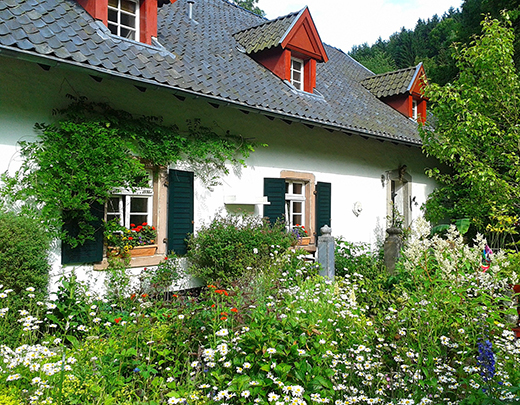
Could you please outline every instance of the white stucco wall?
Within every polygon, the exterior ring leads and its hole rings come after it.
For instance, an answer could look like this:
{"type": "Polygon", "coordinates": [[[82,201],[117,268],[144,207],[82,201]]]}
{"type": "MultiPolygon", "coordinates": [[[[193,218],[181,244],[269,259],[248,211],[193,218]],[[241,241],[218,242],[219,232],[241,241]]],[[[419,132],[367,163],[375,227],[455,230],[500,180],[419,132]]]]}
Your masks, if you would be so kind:
{"type": "MultiPolygon", "coordinates": [[[[256,113],[246,114],[237,109],[223,106],[217,109],[200,98],[196,99],[188,97],[183,101],[167,90],[152,88],[142,93],[129,82],[108,77],[98,83],[82,71],[56,67],[46,71],[36,64],[0,56],[0,172],[17,170],[20,164],[17,143],[23,140],[31,140],[35,138],[34,123],[53,120],[52,110],[70,104],[65,95],[85,96],[92,101],[109,102],[113,107],[139,114],[163,116],[166,123],[175,123],[182,129],[186,127],[185,119],[201,118],[203,124],[223,133],[228,130],[233,134],[240,134],[259,143],[267,143],[268,147],[258,147],[248,160],[248,166],[221,179],[223,184],[210,191],[198,182],[195,193],[195,227],[211,220],[215,213],[224,209],[224,197],[228,195],[262,197],[264,177],[279,177],[282,169],[315,174],[316,181],[332,183],[332,235],[341,236],[348,240],[374,243],[386,226],[387,193],[380,176],[405,164],[412,179],[411,194],[419,205],[411,207],[413,219],[420,215],[419,208],[433,188],[433,183],[424,175],[424,168],[433,163],[425,158],[418,147],[411,147],[328,131],[316,127],[312,129],[300,123],[289,124],[281,119],[271,119],[256,113]],[[356,217],[352,211],[355,202],[361,203],[362,213],[356,217]]],[[[61,273],[57,250],[54,256],[54,273],[61,273]]],[[[86,266],[80,272],[92,280],[99,278],[89,274],[91,266],[86,266]]],[[[263,209],[260,205],[253,208],[260,216],[263,209]]]]}

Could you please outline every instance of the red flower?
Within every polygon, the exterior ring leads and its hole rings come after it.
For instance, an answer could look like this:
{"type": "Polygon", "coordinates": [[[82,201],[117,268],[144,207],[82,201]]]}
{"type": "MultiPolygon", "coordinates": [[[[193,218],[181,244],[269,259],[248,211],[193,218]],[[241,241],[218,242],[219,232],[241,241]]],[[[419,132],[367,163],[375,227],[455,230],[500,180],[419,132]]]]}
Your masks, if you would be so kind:
{"type": "Polygon", "coordinates": [[[233,308],[232,307],[231,312],[237,313],[238,311],[238,309],[237,308],[233,308]]]}
{"type": "Polygon", "coordinates": [[[143,227],[148,225],[147,222],[144,222],[142,225],[143,227]]]}
{"type": "Polygon", "coordinates": [[[168,259],[167,255],[165,258],[164,256],[164,260],[168,260],[168,259]]]}
{"type": "Polygon", "coordinates": [[[135,228],[135,224],[131,223],[130,226],[131,228],[135,228]]]}
{"type": "Polygon", "coordinates": [[[134,300],[136,296],[135,292],[134,294],[132,294],[130,298],[132,299],[130,300],[134,300]]]}
{"type": "Polygon", "coordinates": [[[221,315],[223,315],[227,316],[229,314],[225,312],[221,312],[221,315]]]}
{"type": "Polygon", "coordinates": [[[212,285],[208,285],[208,288],[211,288],[216,289],[216,286],[212,285]]]}
{"type": "Polygon", "coordinates": [[[179,297],[175,294],[173,294],[172,297],[176,298],[179,297]]]}
{"type": "Polygon", "coordinates": [[[149,294],[142,294],[142,298],[146,298],[148,295],[149,294]]]}
{"type": "Polygon", "coordinates": [[[114,318],[114,322],[117,324],[123,319],[120,317],[115,319],[114,318]]]}
{"type": "Polygon", "coordinates": [[[133,237],[128,237],[128,240],[133,240],[133,237]]]}
{"type": "Polygon", "coordinates": [[[214,308],[215,306],[215,304],[212,304],[211,307],[214,308]]]}
{"type": "Polygon", "coordinates": [[[220,318],[220,319],[224,321],[225,320],[227,320],[227,317],[223,316],[220,318]]]}
{"type": "Polygon", "coordinates": [[[156,227],[152,226],[152,230],[155,230],[155,228],[156,227]]]}

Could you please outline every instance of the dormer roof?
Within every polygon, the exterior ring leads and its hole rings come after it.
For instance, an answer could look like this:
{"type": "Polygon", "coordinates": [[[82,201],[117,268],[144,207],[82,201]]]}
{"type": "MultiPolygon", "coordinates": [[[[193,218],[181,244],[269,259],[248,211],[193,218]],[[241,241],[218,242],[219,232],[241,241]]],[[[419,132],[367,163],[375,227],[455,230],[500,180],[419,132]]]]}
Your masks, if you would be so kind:
{"type": "Polygon", "coordinates": [[[289,48],[311,57],[319,62],[326,62],[328,59],[325,49],[317,31],[307,6],[301,10],[260,24],[255,26],[241,31],[234,34],[235,39],[243,46],[247,54],[251,54],[278,47],[284,49],[289,48]]]}
{"type": "Polygon", "coordinates": [[[414,93],[420,94],[422,86],[421,80],[425,77],[425,71],[422,63],[419,63],[417,66],[377,75],[372,76],[365,79],[361,82],[363,86],[378,98],[382,98],[414,93]]]}

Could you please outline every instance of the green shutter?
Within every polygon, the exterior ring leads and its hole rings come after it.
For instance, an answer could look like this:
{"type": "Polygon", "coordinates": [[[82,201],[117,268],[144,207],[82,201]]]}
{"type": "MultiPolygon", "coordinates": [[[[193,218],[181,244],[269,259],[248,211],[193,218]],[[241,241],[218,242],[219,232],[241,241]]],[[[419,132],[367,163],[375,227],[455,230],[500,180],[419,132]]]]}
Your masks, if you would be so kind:
{"type": "Polygon", "coordinates": [[[318,236],[322,234],[320,230],[325,224],[331,227],[331,184],[323,182],[317,182],[316,187],[316,233],[318,236]]]}
{"type": "Polygon", "coordinates": [[[285,214],[285,179],[281,178],[264,178],[264,196],[268,196],[269,205],[264,205],[264,217],[268,218],[271,224],[273,224],[279,219],[284,220],[285,214]]]}
{"type": "Polygon", "coordinates": [[[186,238],[194,231],[194,176],[193,172],[170,170],[169,175],[168,197],[169,201],[168,216],[168,252],[173,251],[178,255],[186,254],[187,250],[186,238]]]}
{"type": "MultiPolygon", "coordinates": [[[[91,263],[103,261],[103,231],[104,205],[95,202],[91,207],[91,214],[97,219],[89,223],[95,228],[94,239],[85,241],[84,244],[73,248],[69,245],[65,243],[61,244],[62,257],[61,261],[63,265],[84,263],[91,263]]],[[[77,223],[73,219],[73,215],[68,214],[64,214],[64,222],[63,229],[67,231],[69,235],[74,237],[78,235],[80,229],[77,223]]]]}

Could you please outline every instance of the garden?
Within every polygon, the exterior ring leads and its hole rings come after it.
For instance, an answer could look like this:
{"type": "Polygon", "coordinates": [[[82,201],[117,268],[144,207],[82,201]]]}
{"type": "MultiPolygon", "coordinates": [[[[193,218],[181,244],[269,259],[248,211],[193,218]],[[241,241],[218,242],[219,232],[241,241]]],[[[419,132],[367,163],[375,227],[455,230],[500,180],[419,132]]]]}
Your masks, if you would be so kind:
{"type": "Polygon", "coordinates": [[[429,94],[437,127],[421,129],[424,151],[451,169],[449,173],[434,168],[427,171],[439,184],[426,203],[425,218],[436,224],[447,218],[460,218],[433,231],[426,220],[418,218],[409,231],[394,272],[387,272],[379,248],[336,238],[334,280],[319,277],[319,267],[296,246],[296,236],[281,223],[272,226],[256,218],[220,217],[188,239],[189,273],[206,281],[202,288],[173,292],[169,286],[183,275],[181,259],[171,254],[158,265],[144,270],[136,286],[131,284],[125,269],[124,254],[140,245],[153,243],[158,235],[146,223],[128,230],[109,223],[105,243],[113,249],[104,296],[97,296],[73,274],[61,280],[55,297],[48,297],[49,247],[57,237],[74,248],[93,237],[91,205],[105,203],[116,187],[139,187],[145,182],[147,165],[166,166],[189,157],[203,169],[198,175],[214,180],[214,172],[226,174],[229,162],[242,165],[254,146],[237,137],[223,137],[193,121],[187,135],[153,117],[137,117],[77,98],[54,125],[36,125],[41,132],[38,142],[21,144],[22,168],[14,177],[2,176],[0,219],[0,405],[81,404],[107,405],[216,404],[390,404],[520,404],[518,297],[520,292],[518,240],[520,181],[518,149],[520,86],[512,58],[513,35],[509,25],[486,19],[482,35],[472,46],[458,50],[459,78],[447,87],[430,86],[429,94]],[[81,230],[75,238],[63,231],[64,217],[71,214],[81,230]],[[21,215],[8,212],[21,201],[21,215]]]}
{"type": "MultiPolygon", "coordinates": [[[[301,250],[291,248],[295,237],[285,232],[283,224],[274,227],[248,218],[239,225],[236,218],[219,218],[191,238],[193,272],[207,280],[207,285],[197,290],[172,292],[167,288],[179,272],[178,258],[172,256],[144,272],[139,284],[132,289],[115,277],[105,298],[95,296],[73,276],[62,280],[55,301],[45,298],[46,280],[34,273],[30,263],[18,270],[22,277],[0,288],[0,404],[9,404],[291,404],[508,404],[520,402],[520,344],[513,330],[517,319],[516,296],[512,286],[519,282],[515,272],[519,258],[516,254],[492,253],[479,235],[469,247],[453,225],[444,236],[432,235],[428,223],[418,219],[393,276],[387,273],[378,254],[365,245],[337,240],[335,280],[320,278],[317,264],[305,260],[301,250]],[[195,248],[212,244],[216,244],[208,255],[195,248]]],[[[3,215],[3,235],[28,220],[3,215]]],[[[17,253],[38,267],[38,251],[17,253]]],[[[2,268],[11,271],[8,257],[0,256],[2,268]]],[[[16,242],[0,250],[15,253],[16,242]]],[[[34,227],[27,226],[24,240],[34,227]]]]}

